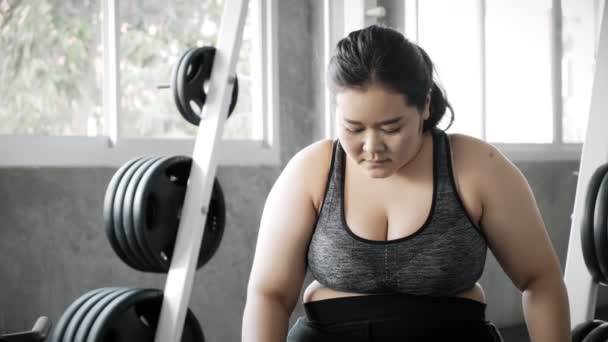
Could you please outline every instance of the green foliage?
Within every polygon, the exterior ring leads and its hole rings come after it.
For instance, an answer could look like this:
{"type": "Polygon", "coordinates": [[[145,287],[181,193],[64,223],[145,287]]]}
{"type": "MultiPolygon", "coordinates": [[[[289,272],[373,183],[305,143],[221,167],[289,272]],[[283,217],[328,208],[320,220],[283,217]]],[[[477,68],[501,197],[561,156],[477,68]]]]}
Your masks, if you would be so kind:
{"type": "MultiPolygon", "coordinates": [[[[34,2],[0,0],[0,111],[0,134],[73,135],[103,135],[104,117],[101,109],[102,97],[102,70],[101,8],[99,0],[72,0],[58,1],[42,0],[34,2]]],[[[222,8],[222,1],[207,0],[202,2],[186,1],[119,1],[119,27],[121,134],[134,137],[173,137],[194,136],[196,129],[179,116],[170,90],[160,90],[155,86],[169,83],[171,70],[182,54],[190,47],[215,44],[222,8]]],[[[237,68],[240,84],[240,94],[236,111],[226,125],[224,134],[225,138],[248,138],[251,130],[251,77],[250,56],[252,42],[246,38],[243,42],[237,68]]],[[[245,30],[252,30],[248,19],[245,30]]]]}

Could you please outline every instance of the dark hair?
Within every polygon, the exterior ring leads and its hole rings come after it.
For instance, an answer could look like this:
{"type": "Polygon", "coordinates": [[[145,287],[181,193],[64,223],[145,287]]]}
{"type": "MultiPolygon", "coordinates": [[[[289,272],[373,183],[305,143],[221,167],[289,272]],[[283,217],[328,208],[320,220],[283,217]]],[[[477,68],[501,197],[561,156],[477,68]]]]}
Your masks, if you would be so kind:
{"type": "Polygon", "coordinates": [[[448,107],[451,111],[452,117],[448,129],[454,120],[454,112],[444,92],[433,79],[434,66],[428,55],[421,47],[406,38],[399,32],[391,28],[375,25],[363,29],[351,32],[347,37],[340,40],[337,45],[328,67],[328,79],[330,89],[335,92],[345,88],[357,88],[364,89],[374,84],[380,84],[405,95],[408,104],[416,106],[419,111],[424,110],[426,96],[431,90],[430,117],[424,122],[423,131],[436,127],[443,117],[448,107]]]}

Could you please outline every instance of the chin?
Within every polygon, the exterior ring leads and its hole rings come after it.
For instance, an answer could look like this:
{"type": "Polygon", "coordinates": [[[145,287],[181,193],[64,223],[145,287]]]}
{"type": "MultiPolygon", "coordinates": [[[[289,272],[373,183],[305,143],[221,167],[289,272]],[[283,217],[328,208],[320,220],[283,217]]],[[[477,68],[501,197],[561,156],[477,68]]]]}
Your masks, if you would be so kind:
{"type": "Polygon", "coordinates": [[[370,177],[370,178],[374,178],[378,179],[385,178],[389,177],[391,174],[392,173],[387,170],[370,170],[369,169],[368,174],[370,177]]]}

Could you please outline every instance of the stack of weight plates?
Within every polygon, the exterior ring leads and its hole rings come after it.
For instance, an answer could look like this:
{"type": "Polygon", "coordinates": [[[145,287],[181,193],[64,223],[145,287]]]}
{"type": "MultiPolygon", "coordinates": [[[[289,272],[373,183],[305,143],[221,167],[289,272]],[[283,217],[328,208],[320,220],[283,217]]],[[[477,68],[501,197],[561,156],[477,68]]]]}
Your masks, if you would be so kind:
{"type": "MultiPolygon", "coordinates": [[[[115,173],[106,190],[103,213],[106,233],[112,247],[121,260],[134,269],[145,272],[164,273],[168,272],[179,225],[181,212],[192,162],[191,158],[180,156],[172,157],[140,157],[127,162],[115,173]]],[[[225,223],[225,205],[223,192],[219,182],[215,179],[201,247],[198,260],[198,269],[206,264],[215,253],[222,239],[225,223]]]]}
{"type": "MultiPolygon", "coordinates": [[[[161,308],[163,293],[158,289],[116,288],[102,288],[91,291],[81,296],[68,307],[58,321],[51,336],[51,342],[153,342],[161,308]]],[[[185,321],[181,342],[204,342],[203,332],[194,314],[188,309],[185,321]]]]}

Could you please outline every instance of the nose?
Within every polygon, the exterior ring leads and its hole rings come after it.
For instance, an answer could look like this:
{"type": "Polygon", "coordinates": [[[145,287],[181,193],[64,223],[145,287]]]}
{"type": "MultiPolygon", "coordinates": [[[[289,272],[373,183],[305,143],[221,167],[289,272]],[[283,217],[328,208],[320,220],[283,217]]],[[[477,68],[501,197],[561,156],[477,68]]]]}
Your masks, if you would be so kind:
{"type": "Polygon", "coordinates": [[[385,152],[386,147],[379,134],[372,131],[367,133],[364,138],[363,147],[363,151],[373,155],[373,154],[385,152]]]}

